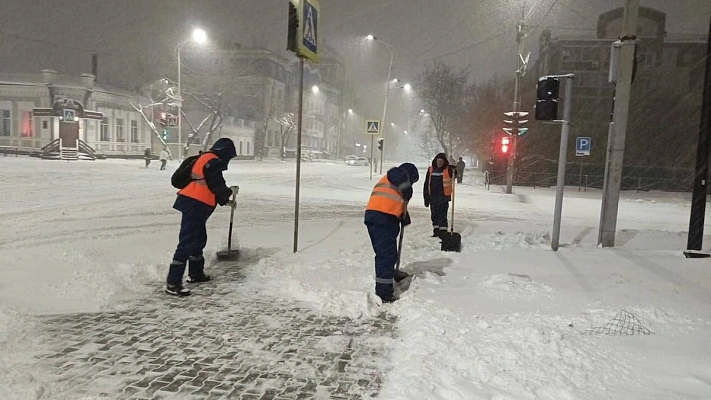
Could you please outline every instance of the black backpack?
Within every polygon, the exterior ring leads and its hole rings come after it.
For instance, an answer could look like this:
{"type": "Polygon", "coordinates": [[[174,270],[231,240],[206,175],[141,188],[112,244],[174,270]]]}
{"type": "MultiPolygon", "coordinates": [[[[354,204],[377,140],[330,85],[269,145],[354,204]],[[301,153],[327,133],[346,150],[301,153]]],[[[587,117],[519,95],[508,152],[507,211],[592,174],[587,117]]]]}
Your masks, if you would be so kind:
{"type": "Polygon", "coordinates": [[[171,178],[172,186],[178,189],[183,189],[194,180],[191,175],[193,167],[200,155],[195,155],[186,158],[180,165],[173,174],[171,178]]]}

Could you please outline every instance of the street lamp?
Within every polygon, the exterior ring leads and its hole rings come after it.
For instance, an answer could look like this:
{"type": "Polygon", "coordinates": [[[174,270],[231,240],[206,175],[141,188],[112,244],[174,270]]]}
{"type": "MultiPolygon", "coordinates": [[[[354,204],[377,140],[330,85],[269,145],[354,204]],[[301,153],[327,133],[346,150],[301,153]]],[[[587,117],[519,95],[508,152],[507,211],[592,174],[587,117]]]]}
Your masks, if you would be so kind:
{"type": "Polygon", "coordinates": [[[403,87],[406,92],[410,92],[412,88],[410,84],[408,83],[409,84],[405,84],[403,87]]]}
{"type": "Polygon", "coordinates": [[[319,93],[319,87],[317,85],[313,85],[312,87],[312,91],[314,94],[319,93]]]}
{"type": "Polygon", "coordinates": [[[353,110],[349,108],[348,111],[349,114],[353,114],[353,110]]]}
{"type": "MultiPolygon", "coordinates": [[[[388,97],[390,89],[391,75],[393,65],[394,57],[394,49],[392,45],[382,40],[377,38],[372,35],[369,35],[365,38],[370,41],[376,41],[383,44],[387,48],[391,55],[389,64],[385,98],[383,112],[381,122],[385,127],[386,116],[388,97]]],[[[382,173],[382,161],[381,159],[380,169],[380,173],[382,173]]],[[[396,78],[393,82],[399,82],[396,78]]],[[[381,134],[384,138],[384,130],[381,134]]],[[[381,158],[384,156],[381,152],[381,158]]],[[[372,180],[372,173],[371,178],[372,180]]]]}
{"type": "Polygon", "coordinates": [[[191,39],[189,39],[181,43],[177,47],[178,80],[177,106],[178,104],[178,138],[179,144],[178,155],[178,159],[182,160],[183,151],[182,136],[182,104],[183,102],[181,86],[181,50],[183,46],[191,41],[201,45],[207,43],[207,35],[205,31],[199,28],[193,30],[191,39]]]}

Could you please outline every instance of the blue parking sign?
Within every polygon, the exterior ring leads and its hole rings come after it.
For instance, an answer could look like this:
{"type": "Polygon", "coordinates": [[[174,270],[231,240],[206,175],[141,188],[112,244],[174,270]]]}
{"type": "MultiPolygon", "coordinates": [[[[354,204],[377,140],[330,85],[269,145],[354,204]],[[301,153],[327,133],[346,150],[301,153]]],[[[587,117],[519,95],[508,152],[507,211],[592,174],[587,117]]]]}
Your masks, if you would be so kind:
{"type": "Polygon", "coordinates": [[[591,151],[591,137],[576,137],[576,156],[589,156],[591,151]]]}

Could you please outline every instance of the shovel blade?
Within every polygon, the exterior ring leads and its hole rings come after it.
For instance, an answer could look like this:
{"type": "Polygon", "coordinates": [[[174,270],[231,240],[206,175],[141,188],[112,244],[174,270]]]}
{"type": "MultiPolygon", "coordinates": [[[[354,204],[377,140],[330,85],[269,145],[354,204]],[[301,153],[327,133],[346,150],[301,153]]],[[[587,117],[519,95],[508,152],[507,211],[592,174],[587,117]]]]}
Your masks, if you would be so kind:
{"type": "Polygon", "coordinates": [[[218,251],[217,254],[217,259],[221,261],[234,261],[238,259],[240,254],[239,250],[226,250],[224,251],[218,251]]]}

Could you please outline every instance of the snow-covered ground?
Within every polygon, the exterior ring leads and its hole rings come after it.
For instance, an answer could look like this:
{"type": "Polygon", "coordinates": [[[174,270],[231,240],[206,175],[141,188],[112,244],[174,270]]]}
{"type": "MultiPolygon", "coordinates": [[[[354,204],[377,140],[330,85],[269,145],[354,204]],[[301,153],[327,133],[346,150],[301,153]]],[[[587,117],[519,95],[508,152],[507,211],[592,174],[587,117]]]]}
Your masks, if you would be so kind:
{"type": "MultiPolygon", "coordinates": [[[[616,249],[596,248],[601,192],[568,188],[564,205],[560,251],[550,251],[554,189],[515,188],[515,195],[505,195],[498,186],[485,191],[477,171],[467,171],[464,184],[457,187],[455,229],[463,234],[463,250],[460,254],[439,252],[439,241],[430,237],[429,210],[421,205],[421,181],[410,208],[413,224],[406,229],[402,266],[416,276],[399,302],[383,307],[398,318],[390,358],[382,360],[385,378],[379,399],[711,399],[711,260],[683,258],[689,214],[690,194],[624,193],[620,206],[616,249]],[[613,336],[589,334],[587,330],[602,326],[628,311],[654,334],[613,336]]],[[[142,161],[53,162],[26,158],[0,157],[4,186],[0,216],[0,345],[0,398],[43,398],[42,370],[30,370],[26,348],[36,330],[32,315],[115,309],[159,296],[155,283],[163,281],[177,238],[180,215],[171,208],[175,191],[168,181],[175,162],[165,171],[141,168],[142,161]]],[[[372,187],[367,168],[330,163],[302,163],[301,217],[298,253],[293,255],[294,163],[266,162],[234,162],[226,175],[228,183],[241,185],[235,231],[242,249],[269,249],[272,254],[248,269],[245,284],[251,289],[301,303],[328,315],[370,319],[378,312],[367,299],[373,288],[373,254],[361,216],[372,187]]],[[[208,256],[226,246],[229,209],[219,208],[209,222],[208,256]]]]}

